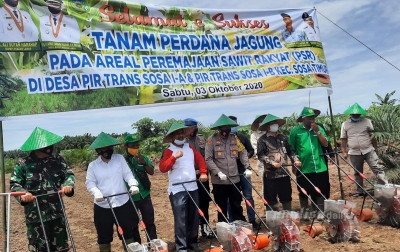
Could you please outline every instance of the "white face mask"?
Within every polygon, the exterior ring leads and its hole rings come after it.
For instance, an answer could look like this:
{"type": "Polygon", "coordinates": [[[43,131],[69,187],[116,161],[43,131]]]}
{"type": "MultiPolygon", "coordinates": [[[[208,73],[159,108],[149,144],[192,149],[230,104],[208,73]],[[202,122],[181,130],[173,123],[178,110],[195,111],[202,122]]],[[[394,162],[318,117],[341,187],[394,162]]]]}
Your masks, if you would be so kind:
{"type": "Polygon", "coordinates": [[[181,140],[179,140],[175,139],[174,142],[176,145],[183,145],[185,143],[185,139],[181,140]]]}
{"type": "Polygon", "coordinates": [[[270,124],[269,131],[272,132],[277,132],[279,128],[279,125],[277,124],[272,124],[271,126],[270,124]]]}

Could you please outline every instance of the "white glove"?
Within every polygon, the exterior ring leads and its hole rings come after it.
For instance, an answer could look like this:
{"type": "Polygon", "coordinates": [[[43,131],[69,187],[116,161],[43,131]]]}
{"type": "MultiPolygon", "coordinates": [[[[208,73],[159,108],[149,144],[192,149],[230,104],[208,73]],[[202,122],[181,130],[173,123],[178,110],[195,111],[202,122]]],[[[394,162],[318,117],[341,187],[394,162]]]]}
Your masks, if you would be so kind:
{"type": "Polygon", "coordinates": [[[227,180],[227,176],[223,173],[222,172],[218,172],[218,174],[217,174],[221,181],[223,181],[227,180]]]}
{"type": "Polygon", "coordinates": [[[247,169],[246,169],[243,175],[247,178],[251,177],[252,175],[252,171],[247,169]]]}
{"type": "Polygon", "coordinates": [[[139,193],[139,188],[136,186],[130,186],[129,193],[130,195],[134,195],[139,193]]]}
{"type": "Polygon", "coordinates": [[[97,202],[103,202],[105,200],[103,195],[100,191],[99,193],[95,193],[94,195],[96,203],[97,202]]]}

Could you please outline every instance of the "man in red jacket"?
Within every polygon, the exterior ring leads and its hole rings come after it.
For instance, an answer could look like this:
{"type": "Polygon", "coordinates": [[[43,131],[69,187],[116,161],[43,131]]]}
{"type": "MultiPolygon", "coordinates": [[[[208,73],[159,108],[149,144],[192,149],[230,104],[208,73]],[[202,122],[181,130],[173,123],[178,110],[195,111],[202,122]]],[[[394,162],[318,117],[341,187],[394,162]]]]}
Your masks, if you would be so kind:
{"type": "Polygon", "coordinates": [[[185,142],[185,138],[193,131],[193,127],[188,127],[177,123],[173,123],[163,140],[164,143],[170,143],[170,146],[165,150],[161,159],[159,167],[160,171],[164,173],[168,172],[169,182],[168,192],[174,217],[174,224],[176,251],[183,251],[192,250],[198,252],[202,251],[198,246],[198,230],[199,216],[195,204],[190,198],[190,195],[198,206],[199,202],[198,187],[197,188],[195,165],[199,166],[200,180],[203,182],[207,180],[207,167],[204,159],[200,153],[192,146],[185,142]],[[172,184],[186,182],[188,181],[194,181],[189,183],[185,183],[186,191],[182,184],[174,185],[172,184]]]}

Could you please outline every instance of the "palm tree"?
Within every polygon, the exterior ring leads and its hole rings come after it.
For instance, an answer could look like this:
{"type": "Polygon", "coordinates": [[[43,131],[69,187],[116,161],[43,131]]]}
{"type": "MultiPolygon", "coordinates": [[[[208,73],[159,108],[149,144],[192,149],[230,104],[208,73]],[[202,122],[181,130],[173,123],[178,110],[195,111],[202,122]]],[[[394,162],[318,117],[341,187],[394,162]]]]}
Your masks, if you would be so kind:
{"type": "Polygon", "coordinates": [[[393,105],[400,99],[390,99],[394,94],[397,91],[395,90],[390,93],[387,93],[383,99],[380,95],[376,94],[375,93],[376,98],[377,96],[378,102],[371,102],[375,105],[380,105],[378,106],[387,105],[393,105]]]}

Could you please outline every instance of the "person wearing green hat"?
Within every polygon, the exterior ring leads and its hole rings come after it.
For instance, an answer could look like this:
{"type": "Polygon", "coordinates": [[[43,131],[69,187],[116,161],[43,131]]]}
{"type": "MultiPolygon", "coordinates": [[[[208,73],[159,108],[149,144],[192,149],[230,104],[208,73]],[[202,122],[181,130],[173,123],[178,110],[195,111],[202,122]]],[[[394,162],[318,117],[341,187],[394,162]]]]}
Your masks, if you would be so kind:
{"type": "MultiPolygon", "coordinates": [[[[293,168],[293,173],[296,174],[298,184],[310,194],[311,198],[318,206],[322,211],[324,208],[324,199],[314,188],[305,177],[306,177],[316,186],[317,186],[325,197],[329,199],[330,193],[329,175],[326,163],[323,154],[323,148],[328,146],[329,139],[322,127],[318,126],[315,122],[315,118],[320,114],[319,110],[307,107],[304,107],[297,121],[302,123],[302,124],[292,129],[289,136],[288,142],[297,155],[298,155],[301,162],[301,167],[298,167],[299,171],[295,168],[293,168]]],[[[308,198],[298,186],[300,203],[302,209],[302,213],[305,214],[308,207],[308,198]]],[[[316,210],[316,208],[312,203],[312,207],[316,210]]]]}
{"type": "MultiPolygon", "coordinates": [[[[86,180],[85,184],[90,194],[94,196],[94,222],[97,233],[97,240],[100,252],[110,252],[113,236],[115,221],[114,216],[110,208],[110,203],[116,218],[123,221],[119,221],[120,227],[122,228],[125,241],[129,244],[134,242],[134,233],[133,228],[138,221],[134,208],[129,199],[128,193],[132,195],[139,193],[138,183],[126,162],[125,158],[119,154],[113,154],[113,146],[121,144],[118,140],[103,132],[102,131],[91,145],[88,150],[95,150],[99,157],[90,163],[87,170],[86,180]],[[105,201],[105,197],[117,194],[121,195],[108,198],[109,202],[105,201]],[[125,182],[129,184],[129,190],[126,189],[125,182]],[[120,194],[126,192],[128,194],[120,194]]],[[[118,231],[119,240],[123,238],[118,231]]],[[[123,244],[125,251],[128,249],[123,244]]]]}
{"type": "Polygon", "coordinates": [[[263,162],[264,166],[263,181],[264,179],[263,186],[264,197],[267,201],[274,211],[280,211],[278,198],[282,205],[283,210],[291,211],[292,193],[291,180],[287,173],[283,169],[287,170],[286,164],[288,163],[288,157],[297,167],[301,167],[301,163],[297,155],[291,148],[286,137],[278,133],[279,128],[286,123],[286,120],[270,114],[268,114],[260,124],[258,130],[267,132],[258,140],[257,148],[258,152],[257,153],[259,160],[263,162]]]}
{"type": "Polygon", "coordinates": [[[187,126],[174,122],[163,139],[163,143],[170,143],[169,147],[165,150],[160,161],[159,168],[161,172],[168,173],[169,181],[168,193],[174,217],[174,221],[175,243],[177,251],[183,251],[192,250],[198,252],[202,251],[198,246],[198,234],[199,214],[197,210],[199,203],[198,187],[196,181],[196,173],[195,166],[198,166],[200,175],[199,179],[202,183],[208,180],[206,163],[200,152],[186,142],[186,138],[193,132],[194,126],[187,126]]]}
{"type": "MultiPolygon", "coordinates": [[[[260,131],[259,129],[259,125],[264,119],[267,115],[268,114],[264,114],[262,115],[257,115],[255,118],[255,119],[251,125],[251,128],[252,132],[250,138],[251,144],[254,150],[255,154],[254,158],[257,159],[257,168],[260,174],[263,174],[264,172],[264,165],[262,161],[258,160],[257,151],[257,147],[258,139],[267,132],[263,131],[260,131]]],[[[263,184],[263,178],[261,175],[261,181],[263,184]]]]}
{"type": "MultiPolygon", "coordinates": [[[[139,194],[132,195],[131,197],[142,216],[143,221],[146,227],[146,230],[149,235],[150,240],[157,239],[156,227],[154,223],[154,209],[150,195],[151,190],[150,189],[151,183],[148,177],[148,174],[153,175],[154,173],[154,166],[148,157],[144,154],[140,152],[140,147],[139,143],[141,139],[138,134],[128,134],[124,139],[125,154],[124,155],[128,165],[133,173],[135,178],[138,182],[139,194]]],[[[136,222],[133,229],[135,242],[141,243],[141,239],[140,234],[138,230],[138,222],[136,222]]],[[[125,185],[129,188],[128,184],[125,185]]],[[[139,218],[137,216],[137,221],[139,218]]]]}
{"type": "Polygon", "coordinates": [[[214,199],[221,209],[223,213],[218,212],[218,221],[221,222],[225,221],[223,215],[227,216],[227,206],[228,198],[231,208],[233,220],[240,220],[245,221],[241,204],[242,196],[232,183],[236,184],[236,188],[240,188],[240,184],[239,171],[237,165],[237,158],[239,158],[241,163],[246,167],[246,175],[251,176],[251,169],[246,150],[244,146],[234,134],[231,134],[231,128],[239,125],[224,114],[223,113],[216,122],[211,127],[211,129],[219,131],[208,138],[205,150],[205,159],[211,174],[211,181],[213,185],[213,189],[214,199]],[[227,176],[231,177],[229,182],[227,176]]]}
{"type": "Polygon", "coordinates": [[[25,195],[16,197],[19,203],[24,206],[28,240],[28,251],[46,251],[46,241],[43,234],[40,220],[36,204],[34,203],[35,195],[40,195],[49,194],[37,198],[41,211],[41,215],[51,251],[68,251],[68,236],[66,230],[64,217],[60,200],[56,192],[61,189],[63,194],[69,197],[74,195],[75,178],[72,171],[64,159],[60,155],[52,156],[54,145],[59,142],[64,138],[53,133],[38,127],[37,126],[20,149],[23,151],[30,151],[29,156],[18,160],[17,164],[10,177],[10,190],[13,192],[26,192],[25,195]]]}
{"type": "MultiPolygon", "coordinates": [[[[347,115],[351,115],[349,119],[342,123],[340,136],[341,140],[341,149],[345,160],[349,156],[352,164],[358,172],[354,172],[355,180],[360,186],[363,186],[363,179],[360,175],[359,172],[363,173],[363,167],[365,161],[377,177],[379,184],[387,184],[387,179],[384,171],[378,161],[378,157],[377,153],[378,148],[376,139],[371,139],[371,131],[374,129],[371,120],[360,116],[368,113],[356,102],[343,113],[347,115]],[[347,145],[349,148],[348,155],[346,149],[347,145]]],[[[355,197],[364,196],[365,192],[360,187],[356,185],[356,192],[351,196],[355,197]]]]}

